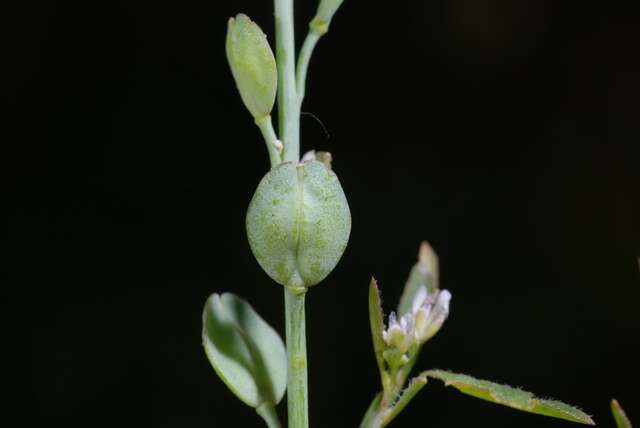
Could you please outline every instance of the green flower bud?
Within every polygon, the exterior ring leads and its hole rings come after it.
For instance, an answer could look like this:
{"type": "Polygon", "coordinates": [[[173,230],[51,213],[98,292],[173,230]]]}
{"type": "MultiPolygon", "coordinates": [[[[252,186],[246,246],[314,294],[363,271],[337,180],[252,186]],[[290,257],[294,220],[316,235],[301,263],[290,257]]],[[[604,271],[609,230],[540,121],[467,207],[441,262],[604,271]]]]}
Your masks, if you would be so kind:
{"type": "Polygon", "coordinates": [[[238,14],[235,19],[229,18],[226,45],[226,54],[234,78],[242,99],[244,103],[254,118],[260,118],[270,114],[275,101],[277,86],[277,72],[275,59],[265,35],[257,24],[244,14],[238,14]]]}
{"type": "Polygon", "coordinates": [[[351,219],[347,201],[338,179],[334,172],[318,161],[312,160],[296,164],[289,162],[282,163],[265,175],[258,187],[249,206],[246,221],[249,244],[257,261],[270,277],[280,284],[296,289],[315,285],[327,276],[335,267],[346,247],[350,233],[351,219]]]}
{"type": "Polygon", "coordinates": [[[310,27],[314,30],[320,34],[326,33],[334,14],[340,6],[344,0],[321,0],[319,4],[318,9],[314,18],[310,23],[310,27]]]}

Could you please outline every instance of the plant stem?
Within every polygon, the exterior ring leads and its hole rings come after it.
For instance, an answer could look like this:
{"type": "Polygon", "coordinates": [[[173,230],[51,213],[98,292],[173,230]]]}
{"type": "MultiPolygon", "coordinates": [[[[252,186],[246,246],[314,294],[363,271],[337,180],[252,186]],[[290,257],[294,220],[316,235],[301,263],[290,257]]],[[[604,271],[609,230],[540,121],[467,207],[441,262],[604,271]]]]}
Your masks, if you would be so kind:
{"type": "Polygon", "coordinates": [[[310,59],[314,49],[322,34],[311,28],[303,43],[299,56],[296,71],[296,82],[298,99],[299,105],[301,105],[305,95],[306,77],[310,59]]]}
{"type": "Polygon", "coordinates": [[[307,366],[305,320],[305,297],[306,291],[299,291],[285,286],[285,311],[287,356],[288,360],[287,383],[288,417],[289,424],[287,428],[308,428],[308,422],[307,366]]]}
{"type": "Polygon", "coordinates": [[[278,93],[279,133],[284,145],[283,161],[298,162],[300,158],[299,135],[300,106],[296,90],[295,61],[295,48],[293,0],[274,0],[276,40],[276,58],[278,74],[278,93]]]}
{"type": "Polygon", "coordinates": [[[282,428],[274,406],[270,404],[265,403],[256,408],[256,412],[263,418],[268,428],[282,428]]]}
{"type": "Polygon", "coordinates": [[[254,120],[257,126],[258,126],[266,143],[272,168],[280,164],[282,161],[281,155],[282,151],[282,143],[278,139],[273,127],[270,114],[254,120]]]}
{"type": "Polygon", "coordinates": [[[381,424],[380,406],[380,402],[382,397],[382,393],[378,393],[371,403],[360,425],[360,428],[379,428],[381,424]]]}

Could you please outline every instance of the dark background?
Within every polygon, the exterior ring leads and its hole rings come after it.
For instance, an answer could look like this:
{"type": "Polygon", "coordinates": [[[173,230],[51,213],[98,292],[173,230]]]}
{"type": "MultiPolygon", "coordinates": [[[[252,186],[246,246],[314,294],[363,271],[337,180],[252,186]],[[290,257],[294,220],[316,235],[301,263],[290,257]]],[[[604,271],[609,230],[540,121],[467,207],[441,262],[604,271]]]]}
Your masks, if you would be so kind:
{"type": "MultiPolygon", "coordinates": [[[[309,115],[302,116],[302,147],[330,150],[353,214],[351,243],[337,269],[308,295],[311,420],[313,427],[355,427],[378,388],[378,379],[369,337],[366,296],[370,274],[380,280],[387,312],[393,308],[422,238],[430,241],[440,256],[442,285],[453,293],[451,316],[440,334],[426,347],[417,368],[446,368],[518,386],[582,406],[603,426],[614,426],[607,409],[610,397],[617,397],[634,420],[640,424],[638,384],[640,212],[639,13],[616,2],[435,0],[382,2],[347,0],[313,58],[304,110],[319,117],[331,136],[309,115]]],[[[17,426],[261,426],[261,421],[227,391],[208,364],[200,344],[201,309],[209,293],[229,290],[244,296],[281,332],[283,328],[282,290],[262,272],[250,253],[244,230],[244,213],[256,185],[269,166],[265,148],[257,129],[238,98],[224,55],[226,19],[243,11],[259,23],[273,42],[272,6],[270,1],[32,1],[4,5],[10,45],[5,54],[10,110],[2,146],[3,198],[7,205],[4,302],[9,333],[8,414],[17,426]]],[[[472,399],[433,381],[398,419],[394,426],[561,427],[570,423],[521,413],[472,399]]],[[[298,43],[316,3],[298,1],[298,43]]]]}

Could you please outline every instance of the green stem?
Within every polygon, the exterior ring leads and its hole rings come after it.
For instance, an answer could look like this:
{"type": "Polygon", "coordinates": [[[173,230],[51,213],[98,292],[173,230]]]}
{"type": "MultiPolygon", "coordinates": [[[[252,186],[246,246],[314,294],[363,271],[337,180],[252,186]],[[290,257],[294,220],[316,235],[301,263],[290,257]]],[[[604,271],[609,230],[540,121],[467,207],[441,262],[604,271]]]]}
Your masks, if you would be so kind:
{"type": "Polygon", "coordinates": [[[285,287],[285,314],[288,367],[287,376],[287,391],[289,428],[308,428],[308,422],[307,364],[305,322],[305,291],[285,287]]]}
{"type": "Polygon", "coordinates": [[[255,119],[255,123],[259,128],[265,140],[269,154],[271,166],[272,168],[278,165],[282,162],[281,156],[283,147],[282,142],[279,141],[273,127],[270,114],[262,117],[255,119]]]}
{"type": "Polygon", "coordinates": [[[256,412],[263,418],[268,428],[282,428],[277,414],[273,405],[264,403],[256,408],[256,412]]]}
{"type": "Polygon", "coordinates": [[[306,78],[310,59],[314,49],[322,34],[312,28],[311,28],[305,39],[299,55],[296,72],[296,81],[298,100],[299,104],[301,105],[305,95],[306,78]]]}
{"type": "Polygon", "coordinates": [[[406,406],[414,397],[427,383],[427,379],[425,375],[417,376],[400,394],[398,399],[388,411],[384,411],[381,427],[387,426],[406,406]]]}
{"type": "Polygon", "coordinates": [[[276,39],[276,58],[278,74],[278,107],[280,136],[284,145],[283,161],[299,162],[300,157],[299,132],[300,107],[296,90],[295,57],[293,0],[274,0],[276,39]]]}
{"type": "Polygon", "coordinates": [[[381,424],[380,405],[382,394],[378,393],[371,403],[360,425],[360,428],[380,428],[381,424]]]}

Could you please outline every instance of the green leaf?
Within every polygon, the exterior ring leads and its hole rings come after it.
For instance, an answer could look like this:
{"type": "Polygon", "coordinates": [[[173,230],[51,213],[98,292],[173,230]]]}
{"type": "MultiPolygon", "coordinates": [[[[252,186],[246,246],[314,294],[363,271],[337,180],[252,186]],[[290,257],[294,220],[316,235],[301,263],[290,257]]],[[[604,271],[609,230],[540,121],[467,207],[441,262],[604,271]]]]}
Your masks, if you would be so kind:
{"type": "Polygon", "coordinates": [[[346,248],[351,228],[351,219],[347,201],[336,174],[319,161],[311,160],[298,163],[286,162],[279,165],[266,174],[258,186],[249,206],[246,219],[247,234],[250,246],[257,261],[269,276],[280,284],[294,288],[309,287],[316,284],[326,277],[335,267],[346,248]]]}
{"type": "Polygon", "coordinates": [[[632,428],[631,423],[626,414],[620,405],[617,400],[613,399],[611,401],[611,408],[614,419],[618,428],[632,428]]]}
{"type": "Polygon", "coordinates": [[[438,257],[429,244],[424,240],[419,248],[418,261],[411,270],[399,302],[397,314],[399,318],[411,311],[415,295],[421,287],[425,287],[430,295],[434,293],[439,288],[438,279],[438,257]]]}
{"type": "Polygon", "coordinates": [[[376,280],[372,278],[370,283],[369,292],[369,314],[371,331],[375,356],[381,375],[385,373],[383,354],[387,346],[384,341],[383,336],[384,325],[383,316],[379,291],[376,280]]]}
{"type": "Polygon", "coordinates": [[[469,376],[440,370],[429,370],[422,374],[440,380],[448,386],[452,386],[464,393],[478,398],[524,411],[558,418],[584,424],[595,425],[590,416],[578,409],[558,401],[540,399],[528,392],[512,387],[474,378],[469,376]]]}
{"type": "Polygon", "coordinates": [[[285,347],[278,333],[263,320],[246,301],[231,293],[220,294],[212,294],[204,306],[202,339],[205,352],[215,371],[234,394],[249,406],[257,408],[265,403],[275,405],[282,399],[286,386],[287,357],[285,347]]]}

